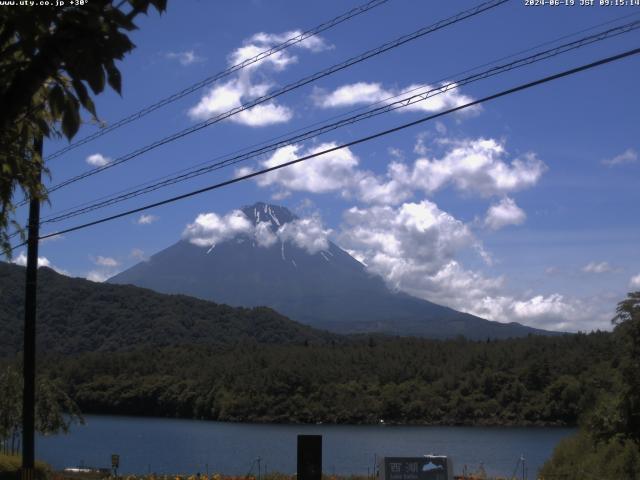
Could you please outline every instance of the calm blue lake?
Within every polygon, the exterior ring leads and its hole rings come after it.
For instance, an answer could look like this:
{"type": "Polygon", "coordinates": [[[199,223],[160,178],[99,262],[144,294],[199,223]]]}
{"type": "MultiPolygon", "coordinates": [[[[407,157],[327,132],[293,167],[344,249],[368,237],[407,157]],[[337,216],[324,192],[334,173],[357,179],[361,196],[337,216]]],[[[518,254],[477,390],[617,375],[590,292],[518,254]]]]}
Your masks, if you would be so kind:
{"type": "Polygon", "coordinates": [[[191,420],[89,415],[85,426],[74,426],[70,434],[37,439],[37,457],[58,468],[83,464],[96,467],[110,467],[110,454],[120,454],[121,473],[212,473],[217,472],[240,475],[258,471],[256,459],[260,457],[260,470],[294,473],[296,469],[296,440],[298,434],[323,434],[323,468],[325,473],[350,474],[365,474],[373,469],[374,456],[411,456],[427,454],[443,454],[453,458],[456,473],[461,473],[465,465],[474,470],[482,463],[489,475],[511,475],[519,457],[524,454],[529,479],[535,478],[535,474],[561,439],[573,433],[573,429],[561,428],[412,427],[402,426],[366,426],[238,424],[191,420]]]}

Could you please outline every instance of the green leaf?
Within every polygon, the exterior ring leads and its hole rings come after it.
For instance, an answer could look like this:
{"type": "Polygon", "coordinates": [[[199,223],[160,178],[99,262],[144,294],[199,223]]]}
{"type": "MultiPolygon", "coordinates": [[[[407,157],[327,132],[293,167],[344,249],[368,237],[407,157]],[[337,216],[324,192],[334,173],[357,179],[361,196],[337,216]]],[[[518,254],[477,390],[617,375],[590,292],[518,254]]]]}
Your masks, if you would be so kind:
{"type": "Polygon", "coordinates": [[[79,100],[83,107],[89,111],[93,116],[93,117],[97,117],[95,106],[83,83],[79,80],[74,78],[72,81],[73,88],[75,90],[79,100]]]}
{"type": "Polygon", "coordinates": [[[105,79],[104,72],[99,62],[89,65],[88,63],[85,71],[86,79],[94,93],[98,94],[102,92],[104,88],[105,83],[105,79]]]}
{"type": "Polygon", "coordinates": [[[49,91],[48,104],[54,118],[59,118],[64,110],[65,102],[65,96],[64,92],[62,88],[58,83],[49,91]]]}
{"type": "Polygon", "coordinates": [[[117,92],[121,95],[121,76],[120,72],[113,61],[105,63],[105,68],[107,73],[107,77],[109,85],[117,92]]]}
{"type": "Polygon", "coordinates": [[[65,109],[62,120],[62,130],[64,135],[70,140],[77,132],[80,126],[79,103],[75,97],[67,96],[66,101],[65,109]]]}

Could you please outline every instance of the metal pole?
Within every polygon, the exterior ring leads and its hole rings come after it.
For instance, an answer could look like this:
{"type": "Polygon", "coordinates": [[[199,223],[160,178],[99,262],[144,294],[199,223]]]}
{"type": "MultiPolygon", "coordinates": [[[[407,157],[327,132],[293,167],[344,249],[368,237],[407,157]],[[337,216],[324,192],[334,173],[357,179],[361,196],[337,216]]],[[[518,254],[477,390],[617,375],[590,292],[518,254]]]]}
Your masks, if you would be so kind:
{"type": "MultiPolygon", "coordinates": [[[[22,435],[23,439],[22,458],[22,480],[32,480],[35,456],[35,447],[34,443],[35,429],[35,349],[36,327],[36,300],[37,278],[38,246],[40,215],[40,199],[31,197],[29,207],[28,233],[25,302],[25,311],[23,359],[23,378],[24,382],[23,395],[23,428],[22,435]]],[[[42,136],[33,142],[36,153],[42,159],[42,136]]],[[[38,165],[37,179],[39,184],[41,178],[41,169],[38,165]]]]}

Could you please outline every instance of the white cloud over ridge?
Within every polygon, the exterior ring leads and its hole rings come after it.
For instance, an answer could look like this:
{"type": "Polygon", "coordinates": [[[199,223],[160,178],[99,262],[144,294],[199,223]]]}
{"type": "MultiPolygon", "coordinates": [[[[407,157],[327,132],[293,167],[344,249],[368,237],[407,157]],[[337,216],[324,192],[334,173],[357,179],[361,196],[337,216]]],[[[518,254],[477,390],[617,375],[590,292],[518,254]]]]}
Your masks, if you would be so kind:
{"type": "MultiPolygon", "coordinates": [[[[46,257],[42,256],[42,257],[38,256],[37,264],[38,268],[45,267],[51,268],[58,273],[64,275],[70,275],[67,271],[56,266],[46,257]]],[[[17,265],[26,267],[27,263],[27,255],[23,250],[18,256],[11,260],[11,262],[17,265]]]]}
{"type": "Polygon", "coordinates": [[[203,247],[213,247],[217,244],[234,237],[239,234],[248,233],[253,230],[253,225],[247,217],[239,210],[235,210],[223,216],[220,216],[214,213],[205,213],[198,215],[193,223],[187,225],[183,233],[183,238],[188,239],[190,243],[203,247]]]}
{"type": "Polygon", "coordinates": [[[193,223],[187,225],[182,235],[184,239],[197,246],[214,248],[217,244],[234,238],[238,235],[252,236],[259,247],[268,248],[279,242],[289,242],[313,255],[329,248],[329,237],[331,230],[324,227],[320,218],[316,215],[295,220],[276,227],[272,223],[264,221],[254,225],[241,210],[235,210],[222,216],[212,213],[205,213],[198,215],[193,223]]]}
{"type": "MultiPolygon", "coordinates": [[[[272,82],[265,79],[263,71],[261,81],[254,81],[257,70],[265,70],[282,71],[297,62],[297,57],[292,53],[293,49],[317,52],[330,48],[320,36],[313,36],[288,48],[276,52],[240,69],[234,77],[224,83],[214,85],[188,113],[193,120],[204,120],[229,111],[266,95],[273,86],[272,82]]],[[[293,110],[272,100],[235,114],[227,118],[233,122],[252,127],[258,127],[287,122],[293,118],[293,110]]],[[[250,59],[270,48],[300,34],[300,31],[291,31],[280,34],[257,33],[248,39],[229,55],[228,62],[230,66],[238,64],[250,59]]]]}
{"type": "Polygon", "coordinates": [[[479,299],[474,306],[465,311],[488,319],[505,322],[515,321],[539,328],[563,331],[573,331],[584,330],[589,327],[595,328],[602,327],[602,319],[597,318],[593,308],[581,300],[568,298],[558,293],[554,293],[547,295],[535,295],[528,298],[516,298],[499,294],[489,295],[479,299]]]}
{"type": "Polygon", "coordinates": [[[488,210],[484,222],[486,227],[492,230],[497,230],[509,225],[521,225],[526,219],[526,213],[516,204],[514,200],[508,197],[503,197],[499,203],[491,205],[488,210]]]}
{"type": "Polygon", "coordinates": [[[88,271],[86,275],[87,279],[94,282],[101,283],[114,276],[117,272],[116,267],[120,266],[120,262],[113,258],[99,255],[95,257],[90,257],[91,261],[98,267],[88,271]]]}
{"type": "Polygon", "coordinates": [[[87,273],[86,279],[90,281],[98,283],[101,283],[105,281],[110,278],[114,274],[107,271],[101,270],[92,270],[87,273]]]}
{"type": "Polygon", "coordinates": [[[578,300],[567,298],[558,293],[543,295],[504,295],[505,279],[501,276],[491,277],[477,271],[465,269],[457,259],[462,250],[478,250],[478,243],[467,225],[442,210],[433,202],[424,200],[418,203],[405,203],[397,207],[385,206],[374,206],[366,208],[351,207],[344,214],[344,221],[339,236],[339,242],[349,253],[367,266],[368,270],[381,276],[391,288],[468,313],[492,320],[503,322],[515,321],[540,328],[576,331],[589,323],[596,328],[602,325],[593,322],[593,309],[578,300]]]}
{"type": "Polygon", "coordinates": [[[133,248],[128,257],[139,261],[143,261],[147,260],[147,258],[143,250],[139,248],[133,248]]]}
{"type": "Polygon", "coordinates": [[[309,217],[296,220],[285,224],[278,228],[276,235],[282,242],[290,241],[299,248],[306,250],[309,254],[314,254],[329,249],[329,243],[328,236],[332,231],[323,227],[322,223],[318,217],[309,217]]]}
{"type": "MultiPolygon", "coordinates": [[[[12,260],[12,264],[13,263],[17,265],[26,267],[27,263],[27,256],[25,252],[21,252],[18,256],[12,260]]],[[[51,267],[51,263],[48,258],[44,257],[38,257],[37,263],[38,267],[51,267]]]]}

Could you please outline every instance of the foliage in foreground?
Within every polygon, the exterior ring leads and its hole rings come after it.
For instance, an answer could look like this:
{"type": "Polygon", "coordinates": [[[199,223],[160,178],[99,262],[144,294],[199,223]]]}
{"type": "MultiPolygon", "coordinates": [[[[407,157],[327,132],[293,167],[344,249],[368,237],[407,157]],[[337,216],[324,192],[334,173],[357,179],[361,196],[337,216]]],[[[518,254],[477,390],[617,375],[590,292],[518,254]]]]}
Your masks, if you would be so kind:
{"type": "MultiPolygon", "coordinates": [[[[17,455],[8,455],[0,453],[0,480],[15,480],[19,478],[19,471],[21,467],[21,457],[17,455]]],[[[35,466],[35,480],[45,480],[51,476],[51,467],[43,462],[36,461],[35,466]]]]}
{"type": "MultiPolygon", "coordinates": [[[[53,434],[61,432],[67,433],[71,424],[76,421],[82,423],[83,421],[77,406],[61,388],[58,383],[40,375],[37,379],[36,390],[35,423],[36,431],[42,434],[53,434]]],[[[18,453],[22,426],[22,403],[23,381],[21,374],[17,369],[9,365],[0,369],[0,453],[18,453]]]]}
{"type": "Polygon", "coordinates": [[[40,169],[48,172],[34,145],[35,139],[58,134],[58,128],[69,141],[76,134],[81,122],[81,106],[96,120],[97,115],[90,91],[96,95],[102,93],[107,83],[116,92],[121,93],[121,75],[115,62],[121,59],[135,47],[127,34],[137,28],[134,22],[141,13],[146,13],[152,5],[159,13],[166,9],[166,0],[124,0],[116,3],[112,0],[91,0],[80,3],[68,2],[55,8],[3,8],[0,17],[0,142],[0,251],[11,256],[9,227],[20,228],[14,218],[14,191],[19,187],[30,198],[46,199],[46,190],[41,182],[40,169]]]}
{"type": "Polygon", "coordinates": [[[629,293],[628,299],[619,303],[616,315],[613,320],[616,325],[614,332],[615,348],[618,355],[616,366],[620,374],[620,382],[616,389],[603,389],[597,404],[583,419],[579,433],[559,444],[550,460],[546,463],[541,472],[543,478],[552,479],[556,478],[588,480],[593,479],[609,479],[640,480],[640,292],[629,293]]]}
{"type": "Polygon", "coordinates": [[[640,449],[636,443],[628,439],[613,439],[603,442],[594,442],[587,432],[581,430],[579,433],[561,441],[556,448],[552,459],[545,464],[538,474],[542,480],[553,480],[557,479],[570,480],[600,480],[607,479],[636,480],[640,479],[640,449]]]}

